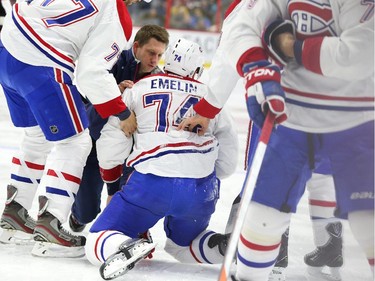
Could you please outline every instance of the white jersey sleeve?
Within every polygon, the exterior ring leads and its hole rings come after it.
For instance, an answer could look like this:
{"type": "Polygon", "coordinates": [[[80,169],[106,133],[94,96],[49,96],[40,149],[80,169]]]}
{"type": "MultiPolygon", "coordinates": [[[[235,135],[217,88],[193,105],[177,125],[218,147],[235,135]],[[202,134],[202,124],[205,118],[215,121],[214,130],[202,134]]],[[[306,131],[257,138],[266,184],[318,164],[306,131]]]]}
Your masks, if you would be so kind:
{"type": "MultiPolygon", "coordinates": [[[[126,34],[122,27],[116,6],[107,4],[102,6],[103,12],[97,18],[98,23],[93,26],[87,39],[82,47],[79,57],[78,66],[76,71],[77,85],[83,94],[87,96],[94,105],[103,104],[121,94],[114,77],[109,71],[117,60],[117,57],[126,46],[127,42],[126,34]]],[[[126,29],[132,29],[132,24],[129,16],[126,29]]],[[[104,1],[109,2],[117,3],[115,1],[104,1]]],[[[128,30],[128,35],[132,33],[128,30]]]]}
{"type": "Polygon", "coordinates": [[[125,160],[129,155],[133,145],[133,137],[127,138],[120,127],[120,122],[119,118],[114,116],[110,116],[107,122],[102,129],[100,136],[96,143],[97,153],[98,162],[100,167],[106,170],[109,170],[119,165],[123,165],[125,160]]]}
{"type": "Polygon", "coordinates": [[[261,34],[265,25],[273,19],[279,18],[285,15],[279,7],[288,1],[283,0],[259,1],[252,1],[242,0],[231,12],[227,17],[223,23],[222,32],[219,45],[213,59],[212,65],[209,71],[208,94],[200,104],[195,108],[200,115],[210,118],[213,118],[225,104],[238,80],[242,75],[242,70],[237,61],[242,61],[246,56],[246,52],[255,53],[255,59],[260,60],[268,58],[262,47],[261,34]],[[222,81],[225,76],[225,83],[222,81]],[[251,12],[251,16],[247,15],[251,12]]]}
{"type": "Polygon", "coordinates": [[[215,127],[213,131],[215,136],[218,140],[219,144],[219,152],[218,157],[215,164],[215,169],[217,177],[221,180],[228,177],[235,172],[238,162],[238,139],[237,132],[234,125],[231,117],[227,109],[224,107],[218,115],[216,116],[217,122],[213,122],[215,127]]]}
{"type": "MultiPolygon", "coordinates": [[[[351,81],[356,80],[361,80],[366,77],[373,76],[374,72],[374,29],[373,4],[361,4],[355,0],[343,0],[339,1],[332,1],[332,10],[338,36],[324,37],[321,44],[310,44],[310,47],[306,41],[304,48],[317,48],[316,52],[319,52],[318,66],[321,70],[322,75],[351,81]]],[[[306,56],[311,56],[311,52],[306,52],[306,56]]],[[[315,62],[308,62],[313,64],[315,62]]]]}
{"type": "Polygon", "coordinates": [[[2,43],[11,54],[20,61],[37,66],[46,66],[60,69],[70,75],[73,81],[73,74],[76,74],[76,83],[82,95],[88,97],[103,118],[121,112],[126,108],[122,100],[114,78],[109,72],[121,51],[126,45],[131,36],[132,28],[132,23],[124,2],[120,0],[56,1],[33,0],[19,2],[13,5],[12,12],[6,16],[4,27],[1,34],[2,43]]]}

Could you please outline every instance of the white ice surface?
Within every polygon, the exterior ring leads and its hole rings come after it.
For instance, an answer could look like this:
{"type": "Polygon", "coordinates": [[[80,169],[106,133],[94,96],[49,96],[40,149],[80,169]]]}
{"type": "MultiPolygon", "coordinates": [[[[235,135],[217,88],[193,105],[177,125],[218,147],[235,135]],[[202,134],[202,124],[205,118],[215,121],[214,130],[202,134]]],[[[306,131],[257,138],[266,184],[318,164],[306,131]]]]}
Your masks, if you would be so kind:
{"type": "MultiPolygon", "coordinates": [[[[77,259],[41,258],[30,256],[31,246],[0,245],[0,281],[98,281],[102,280],[96,267],[92,265],[84,258],[77,259]]],[[[188,265],[178,263],[163,250],[165,239],[162,225],[160,221],[152,230],[153,238],[158,244],[153,260],[143,260],[131,271],[116,280],[141,281],[209,281],[217,280],[220,266],[210,265],[188,265]]],[[[242,167],[248,116],[243,104],[244,98],[241,91],[237,91],[230,99],[228,103],[232,111],[236,126],[238,130],[241,149],[238,166],[236,173],[222,182],[221,191],[221,197],[217,205],[217,209],[212,218],[209,228],[219,232],[224,230],[233,199],[237,196],[241,188],[244,176],[242,167]]],[[[312,238],[312,230],[308,212],[307,199],[305,195],[301,200],[297,213],[292,218],[289,246],[289,266],[286,272],[289,281],[302,281],[307,280],[304,275],[306,268],[303,262],[303,255],[314,249],[312,238]]],[[[14,128],[11,123],[3,94],[0,92],[0,213],[2,211],[6,197],[6,187],[9,180],[11,159],[19,144],[22,136],[22,130],[14,128]]],[[[369,281],[373,279],[365,257],[351,233],[346,221],[344,221],[344,265],[342,269],[343,281],[369,281]]],[[[35,217],[37,212],[37,204],[35,199],[30,213],[35,217]]],[[[40,189],[37,193],[44,193],[40,189]]]]}

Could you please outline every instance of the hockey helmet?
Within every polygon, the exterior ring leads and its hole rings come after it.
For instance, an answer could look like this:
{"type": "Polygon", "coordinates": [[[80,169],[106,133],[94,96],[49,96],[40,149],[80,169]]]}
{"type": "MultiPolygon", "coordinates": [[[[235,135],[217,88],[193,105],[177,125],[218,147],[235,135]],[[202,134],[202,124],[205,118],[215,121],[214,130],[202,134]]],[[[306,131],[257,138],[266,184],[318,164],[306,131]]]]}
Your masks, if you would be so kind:
{"type": "Polygon", "coordinates": [[[179,75],[183,77],[188,77],[198,79],[201,75],[203,71],[204,67],[204,59],[203,52],[199,45],[192,41],[182,38],[180,38],[173,43],[167,50],[165,56],[165,62],[164,71],[173,73],[179,75]]]}

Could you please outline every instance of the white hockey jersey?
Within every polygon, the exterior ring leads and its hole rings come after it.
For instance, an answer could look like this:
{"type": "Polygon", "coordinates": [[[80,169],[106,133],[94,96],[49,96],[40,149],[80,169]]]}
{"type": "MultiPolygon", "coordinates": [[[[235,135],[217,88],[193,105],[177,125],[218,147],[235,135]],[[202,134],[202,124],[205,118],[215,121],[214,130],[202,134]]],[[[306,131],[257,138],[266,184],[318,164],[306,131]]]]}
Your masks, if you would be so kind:
{"type": "MultiPolygon", "coordinates": [[[[333,132],[350,128],[374,119],[374,31],[373,2],[356,0],[337,0],[333,1],[325,0],[277,0],[263,1],[245,0],[236,17],[226,24],[221,40],[221,49],[226,55],[218,65],[222,68],[226,66],[241,73],[243,64],[252,61],[261,60],[267,58],[262,46],[261,35],[265,26],[278,18],[291,19],[296,24],[297,38],[304,41],[302,53],[303,66],[296,63],[290,63],[285,69],[282,76],[282,85],[286,95],[288,120],[282,124],[291,128],[317,133],[333,132]]],[[[210,90],[203,107],[195,108],[200,113],[209,112],[213,114],[224,105],[230,94],[221,90],[219,81],[212,81],[209,85],[210,90]]],[[[221,80],[220,70],[213,70],[209,71],[221,80]]]]}
{"type": "Polygon", "coordinates": [[[150,173],[161,176],[170,177],[200,178],[208,176],[216,169],[217,176],[222,179],[233,173],[237,165],[238,149],[237,134],[229,116],[223,111],[211,122],[209,129],[204,136],[199,136],[195,133],[176,130],[180,120],[192,114],[192,106],[206,94],[207,90],[206,86],[198,81],[186,78],[181,78],[164,74],[155,74],[142,79],[135,84],[132,89],[127,89],[123,94],[124,101],[136,115],[138,128],[134,136],[134,147],[132,138],[126,138],[120,128],[118,117],[111,116],[102,130],[101,135],[97,143],[98,160],[101,168],[108,170],[122,164],[127,157],[127,166],[131,166],[141,173],[150,173]]]}
{"type": "Polygon", "coordinates": [[[132,21],[123,0],[98,0],[68,1],[58,0],[54,1],[38,0],[31,1],[21,1],[13,5],[12,12],[7,15],[1,34],[2,43],[11,54],[22,62],[37,66],[45,66],[58,68],[69,74],[72,78],[75,73],[76,82],[81,94],[89,98],[103,118],[125,109],[114,77],[109,72],[121,51],[125,48],[128,41],[131,37],[132,29],[132,21]]]}

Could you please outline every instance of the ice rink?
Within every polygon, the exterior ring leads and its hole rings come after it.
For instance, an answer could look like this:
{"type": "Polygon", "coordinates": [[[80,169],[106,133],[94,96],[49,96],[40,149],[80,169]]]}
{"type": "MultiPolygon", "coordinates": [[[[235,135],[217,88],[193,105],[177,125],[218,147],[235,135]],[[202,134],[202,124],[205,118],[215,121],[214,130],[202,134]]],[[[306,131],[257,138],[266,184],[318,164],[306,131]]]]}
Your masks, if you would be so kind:
{"type": "MultiPolygon", "coordinates": [[[[102,280],[96,267],[92,265],[84,258],[75,259],[41,258],[30,256],[32,245],[8,245],[0,244],[0,281],[97,281],[102,280]]],[[[187,265],[178,263],[163,250],[165,239],[161,221],[151,231],[154,239],[158,244],[152,260],[143,260],[131,271],[116,280],[143,281],[211,281],[217,280],[220,266],[208,265],[187,265]]],[[[243,164],[244,147],[245,143],[248,118],[246,109],[242,103],[245,99],[240,91],[236,91],[232,96],[228,104],[233,114],[235,125],[238,131],[240,144],[240,153],[236,173],[222,182],[221,191],[221,197],[217,205],[217,209],[208,228],[220,232],[224,230],[232,202],[239,192],[244,178],[243,164]]],[[[297,212],[292,218],[289,245],[289,266],[286,271],[288,281],[306,281],[305,273],[306,267],[303,261],[303,255],[314,249],[311,224],[309,219],[306,195],[302,199],[297,212]]],[[[16,151],[22,137],[22,130],[14,128],[10,121],[4,97],[1,91],[0,96],[0,209],[2,213],[6,196],[6,188],[10,175],[10,164],[13,153],[16,151]]],[[[344,220],[344,265],[341,272],[343,281],[372,281],[372,276],[364,255],[359,248],[350,231],[347,222],[344,220]]],[[[30,213],[35,217],[37,212],[36,198],[30,213]]],[[[43,194],[43,190],[37,192],[43,194]]]]}

